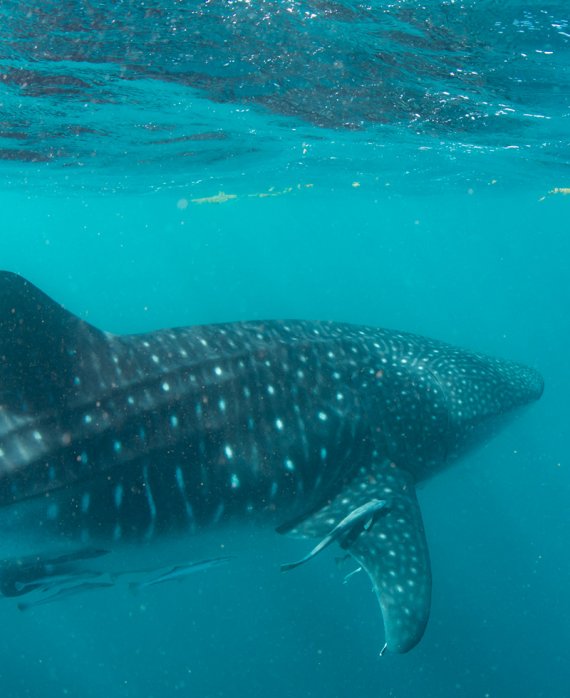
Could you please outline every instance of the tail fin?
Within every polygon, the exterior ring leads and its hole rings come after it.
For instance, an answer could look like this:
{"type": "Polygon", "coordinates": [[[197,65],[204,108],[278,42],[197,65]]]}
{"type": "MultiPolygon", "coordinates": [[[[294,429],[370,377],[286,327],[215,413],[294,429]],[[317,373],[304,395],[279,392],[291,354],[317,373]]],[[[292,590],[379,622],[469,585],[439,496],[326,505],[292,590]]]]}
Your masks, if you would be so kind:
{"type": "Polygon", "coordinates": [[[0,405],[14,414],[21,414],[64,406],[70,398],[78,394],[81,381],[82,356],[90,356],[105,343],[104,334],[66,310],[21,276],[10,272],[0,272],[0,405]]]}

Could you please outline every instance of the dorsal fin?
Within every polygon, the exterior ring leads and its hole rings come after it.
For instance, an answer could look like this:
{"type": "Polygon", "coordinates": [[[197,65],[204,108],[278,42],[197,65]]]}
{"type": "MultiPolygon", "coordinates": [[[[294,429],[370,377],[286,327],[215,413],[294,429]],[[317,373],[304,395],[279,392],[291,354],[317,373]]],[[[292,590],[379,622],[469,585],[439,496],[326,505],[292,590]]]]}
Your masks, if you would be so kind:
{"type": "Polygon", "coordinates": [[[94,349],[97,344],[106,342],[101,332],[63,308],[32,284],[19,275],[5,271],[0,273],[0,405],[15,413],[24,413],[64,406],[70,398],[78,393],[81,370],[81,357],[86,349],[94,349]]]}

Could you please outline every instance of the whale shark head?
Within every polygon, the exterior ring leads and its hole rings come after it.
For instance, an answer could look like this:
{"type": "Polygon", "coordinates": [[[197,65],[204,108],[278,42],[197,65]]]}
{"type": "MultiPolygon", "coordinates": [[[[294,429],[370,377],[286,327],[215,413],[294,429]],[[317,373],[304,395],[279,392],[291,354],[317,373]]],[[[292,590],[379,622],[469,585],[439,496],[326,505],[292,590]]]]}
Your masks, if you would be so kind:
{"type": "Polygon", "coordinates": [[[459,350],[448,350],[444,359],[430,369],[439,386],[448,421],[447,436],[447,458],[454,458],[484,442],[492,436],[523,408],[541,397],[544,387],[543,377],[533,368],[513,362],[459,350]]]}

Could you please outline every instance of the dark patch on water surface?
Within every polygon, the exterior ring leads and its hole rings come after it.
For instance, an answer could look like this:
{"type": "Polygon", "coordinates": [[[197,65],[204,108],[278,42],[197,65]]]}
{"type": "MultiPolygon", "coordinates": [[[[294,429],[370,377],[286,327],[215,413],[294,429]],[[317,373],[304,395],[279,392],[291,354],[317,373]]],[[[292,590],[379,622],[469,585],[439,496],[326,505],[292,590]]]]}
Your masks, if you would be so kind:
{"type": "MultiPolygon", "coordinates": [[[[62,146],[49,155],[55,165],[88,162],[102,167],[145,163],[172,172],[187,167],[187,152],[174,150],[177,143],[220,140],[208,134],[225,133],[219,158],[199,149],[192,153],[197,174],[220,166],[216,164],[242,160],[254,145],[261,164],[273,161],[277,141],[285,163],[298,165],[300,147],[322,129],[341,132],[340,143],[355,146],[350,134],[361,135],[352,154],[364,169],[376,169],[380,150],[394,143],[399,152],[407,150],[413,167],[418,147],[433,148],[435,157],[456,160],[458,149],[501,149],[522,139],[531,150],[524,158],[542,157],[555,163],[567,160],[567,141],[556,131],[544,138],[544,120],[562,118],[561,94],[568,90],[570,75],[567,66],[570,33],[567,18],[554,6],[539,10],[516,4],[500,7],[479,4],[356,3],[311,1],[287,6],[275,1],[258,4],[215,2],[184,5],[172,2],[151,9],[137,2],[95,6],[78,0],[32,8],[13,2],[3,3],[0,31],[0,79],[7,91],[4,106],[8,121],[18,119],[22,97],[32,118],[28,130],[18,129],[23,146],[8,159],[35,163],[39,133],[59,133],[62,146]],[[132,129],[140,122],[154,124],[168,135],[158,142],[132,129]],[[94,138],[78,142],[69,126],[74,123],[94,132],[94,138]],[[174,148],[165,162],[162,147],[174,148]]],[[[325,153],[314,156],[316,163],[332,159],[325,153]]]]}

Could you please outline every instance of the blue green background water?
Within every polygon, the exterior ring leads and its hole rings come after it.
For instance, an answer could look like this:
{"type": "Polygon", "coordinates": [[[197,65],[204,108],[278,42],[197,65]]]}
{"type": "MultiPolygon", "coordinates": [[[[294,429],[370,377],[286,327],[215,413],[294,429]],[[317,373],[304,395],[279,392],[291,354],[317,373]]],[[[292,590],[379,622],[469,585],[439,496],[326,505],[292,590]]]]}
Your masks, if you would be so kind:
{"type": "Polygon", "coordinates": [[[118,3],[113,11],[121,27],[94,21],[109,8],[91,3],[35,3],[26,20],[17,3],[3,2],[2,13],[1,267],[21,273],[92,324],[116,332],[137,332],[168,326],[257,318],[292,317],[349,321],[404,329],[537,366],[547,381],[544,397],[493,442],[422,488],[420,496],[433,561],[434,593],[431,621],[422,643],[409,655],[377,657],[382,642],[381,617],[367,579],[358,575],[346,585],[332,553],[291,575],[280,575],[279,564],[306,549],[301,542],[261,540],[257,565],[248,571],[216,570],[136,597],[113,590],[21,613],[7,602],[0,606],[0,690],[3,697],[30,696],[276,696],[505,697],[564,698],[569,695],[570,476],[568,459],[570,196],[550,191],[568,186],[569,51],[563,5],[549,4],[530,10],[516,3],[436,3],[431,9],[411,3],[293,3],[161,4],[147,30],[137,3],[118,3]],[[472,77],[457,85],[449,59],[472,77]],[[195,202],[220,192],[236,197],[217,202],[195,202]],[[307,11],[319,22],[307,29],[307,11]]]}

